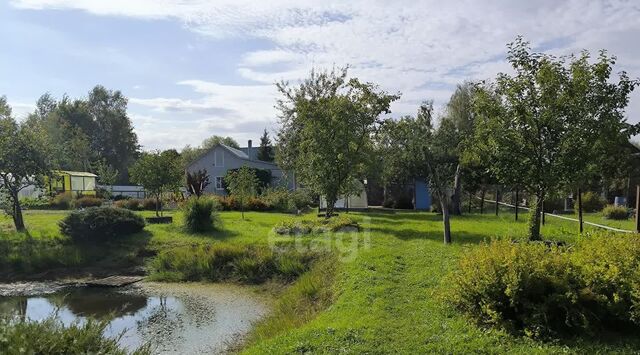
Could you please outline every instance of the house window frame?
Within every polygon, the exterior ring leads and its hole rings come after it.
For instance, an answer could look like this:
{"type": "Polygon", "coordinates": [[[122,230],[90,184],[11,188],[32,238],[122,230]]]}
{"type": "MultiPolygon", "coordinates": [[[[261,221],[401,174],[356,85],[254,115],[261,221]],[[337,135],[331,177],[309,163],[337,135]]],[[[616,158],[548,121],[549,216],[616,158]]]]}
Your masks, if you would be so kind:
{"type": "Polygon", "coordinates": [[[215,189],[218,190],[224,190],[223,179],[223,177],[221,176],[216,176],[215,179],[215,189]]]}
{"type": "Polygon", "coordinates": [[[214,151],[214,159],[213,166],[216,167],[224,167],[224,153],[219,151],[214,151]],[[221,163],[222,164],[218,165],[218,160],[217,158],[220,153],[221,157],[221,163]]]}

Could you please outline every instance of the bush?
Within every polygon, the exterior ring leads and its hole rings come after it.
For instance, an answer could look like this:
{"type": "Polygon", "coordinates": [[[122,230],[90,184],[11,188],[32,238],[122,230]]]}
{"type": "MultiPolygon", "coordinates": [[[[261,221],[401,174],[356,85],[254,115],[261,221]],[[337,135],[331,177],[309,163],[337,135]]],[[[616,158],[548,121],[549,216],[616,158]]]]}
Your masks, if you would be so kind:
{"type": "Polygon", "coordinates": [[[84,210],[74,211],[63,219],[59,224],[62,234],[70,237],[76,242],[100,242],[141,231],[145,225],[144,219],[140,216],[130,211],[123,209],[107,207],[91,207],[84,210]]]}
{"type": "Polygon", "coordinates": [[[546,213],[563,212],[565,207],[564,203],[564,199],[559,197],[550,196],[544,200],[544,210],[546,213]]]}
{"type": "Polygon", "coordinates": [[[351,231],[355,231],[359,230],[359,223],[348,217],[341,216],[339,217],[333,217],[329,219],[318,219],[314,220],[296,219],[285,220],[280,222],[274,226],[274,230],[277,234],[286,235],[295,235],[317,233],[351,231]]]}
{"type": "MultiPolygon", "coordinates": [[[[139,201],[139,205],[142,210],[151,211],[155,211],[156,209],[156,199],[152,198],[146,198],[142,200],[137,200],[139,201]]],[[[162,208],[163,203],[161,199],[158,207],[162,208]]]]}
{"type": "Polygon", "coordinates": [[[475,247],[461,259],[459,266],[448,279],[452,286],[447,299],[458,308],[472,315],[482,323],[496,326],[533,337],[543,337],[590,332],[606,327],[627,327],[633,324],[640,325],[640,261],[640,237],[601,233],[588,236],[573,248],[550,246],[540,243],[514,243],[507,241],[495,241],[475,247]]]}
{"type": "Polygon", "coordinates": [[[601,323],[608,326],[613,326],[633,322],[636,326],[640,325],[640,235],[624,235],[604,233],[588,235],[576,246],[572,256],[572,260],[579,273],[583,284],[581,292],[593,305],[590,309],[601,323]]]}
{"type": "Polygon", "coordinates": [[[118,200],[114,202],[114,206],[117,208],[122,208],[134,211],[137,211],[142,210],[143,206],[142,205],[142,200],[138,199],[128,198],[130,199],[126,199],[118,200]]]}
{"type": "Polygon", "coordinates": [[[152,279],[158,280],[189,281],[207,280],[212,281],[221,281],[225,280],[240,281],[247,283],[259,283],[272,279],[291,281],[306,271],[315,258],[313,254],[300,252],[293,250],[283,250],[275,251],[268,247],[242,246],[226,244],[215,244],[213,245],[196,245],[189,247],[176,248],[162,252],[149,264],[153,272],[152,279]]]}
{"type": "MultiPolygon", "coordinates": [[[[604,200],[599,194],[588,191],[590,192],[582,193],[582,204],[583,212],[596,212],[601,211],[608,201],[604,200]]],[[[577,198],[574,205],[574,209],[578,212],[578,203],[577,198]]]]}
{"type": "Polygon", "coordinates": [[[184,225],[186,230],[192,233],[204,232],[212,230],[216,228],[216,225],[220,223],[216,209],[216,200],[204,197],[199,198],[193,197],[186,201],[182,207],[184,218],[184,225]]]}
{"type": "Polygon", "coordinates": [[[278,188],[276,189],[266,189],[259,198],[263,203],[267,205],[267,208],[281,212],[296,212],[300,210],[303,210],[313,203],[312,197],[310,195],[307,191],[303,189],[292,191],[282,188],[278,188]]]}
{"type": "Polygon", "coordinates": [[[84,196],[74,200],[73,201],[72,203],[74,208],[79,208],[98,207],[102,205],[103,201],[103,199],[90,196],[84,196]]]}
{"type": "Polygon", "coordinates": [[[20,201],[21,207],[25,209],[37,209],[41,210],[48,209],[51,207],[49,199],[40,197],[38,198],[33,198],[28,197],[20,199],[20,201]]]}
{"type": "Polygon", "coordinates": [[[412,209],[414,208],[412,198],[408,196],[404,195],[399,195],[395,200],[393,206],[393,208],[398,209],[412,209]]]}
{"type": "Polygon", "coordinates": [[[113,200],[115,201],[126,200],[131,199],[131,197],[126,195],[122,195],[121,194],[113,196],[113,200]]]}
{"type": "Polygon", "coordinates": [[[72,198],[71,194],[65,193],[60,193],[53,198],[50,203],[51,208],[56,209],[66,210],[71,208],[72,198]]]}
{"type": "Polygon", "coordinates": [[[615,220],[625,220],[629,218],[629,214],[626,208],[621,206],[608,205],[603,209],[602,213],[605,218],[615,220]]]}
{"type": "MultiPolygon", "coordinates": [[[[4,354],[125,354],[129,353],[119,346],[117,338],[108,338],[103,335],[109,324],[106,320],[100,321],[89,319],[80,323],[78,322],[65,326],[61,320],[50,317],[38,322],[21,319],[17,317],[5,317],[0,320],[0,348],[4,354]]],[[[147,347],[135,350],[132,354],[145,354],[150,353],[147,347]]]]}

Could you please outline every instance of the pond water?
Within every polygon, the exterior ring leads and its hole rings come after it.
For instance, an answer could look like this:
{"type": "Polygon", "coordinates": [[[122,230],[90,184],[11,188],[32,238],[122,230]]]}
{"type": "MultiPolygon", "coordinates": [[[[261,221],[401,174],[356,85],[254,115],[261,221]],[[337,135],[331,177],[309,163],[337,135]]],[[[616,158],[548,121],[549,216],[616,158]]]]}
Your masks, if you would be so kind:
{"type": "Polygon", "coordinates": [[[112,337],[124,334],[120,339],[121,345],[131,350],[145,344],[151,344],[153,353],[221,353],[249,331],[253,323],[261,318],[267,311],[266,300],[246,288],[229,285],[179,284],[166,284],[144,283],[139,285],[116,289],[100,288],[67,288],[46,294],[23,296],[0,296],[0,314],[16,313],[30,320],[36,321],[44,319],[54,314],[66,325],[76,321],[82,321],[88,317],[111,319],[105,335],[112,337]]]}

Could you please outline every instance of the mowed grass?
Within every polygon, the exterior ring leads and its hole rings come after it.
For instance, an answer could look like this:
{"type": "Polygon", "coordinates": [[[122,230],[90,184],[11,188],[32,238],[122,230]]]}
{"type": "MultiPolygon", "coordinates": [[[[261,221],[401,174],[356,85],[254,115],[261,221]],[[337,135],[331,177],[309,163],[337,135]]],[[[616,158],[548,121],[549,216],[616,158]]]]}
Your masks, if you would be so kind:
{"type": "MultiPolygon", "coordinates": [[[[305,285],[291,286],[291,292],[284,291],[273,316],[257,326],[244,352],[251,354],[274,353],[501,353],[636,353],[640,351],[640,340],[635,337],[601,334],[575,339],[553,342],[542,342],[510,335],[500,331],[478,327],[473,321],[449,307],[443,296],[444,276],[455,267],[463,251],[491,238],[520,238],[525,235],[527,214],[522,212],[519,222],[507,211],[501,211],[497,217],[492,213],[466,215],[452,218],[453,245],[443,245],[441,216],[431,213],[406,212],[390,213],[385,212],[349,213],[363,226],[362,232],[298,237],[275,236],[271,228],[280,221],[291,218],[316,218],[314,213],[299,217],[284,214],[248,212],[244,221],[237,212],[222,212],[223,231],[192,235],[182,232],[179,213],[168,213],[176,218],[173,225],[147,225],[148,247],[159,250],[196,244],[211,243],[256,244],[276,246],[286,244],[296,247],[330,248],[335,251],[336,261],[330,264],[331,284],[313,285],[315,278],[304,278],[305,285]],[[307,314],[308,302],[299,302],[303,296],[308,300],[322,302],[323,306],[307,314]],[[319,293],[318,288],[331,294],[319,293]]],[[[27,224],[35,238],[60,238],[54,226],[64,213],[40,213],[31,211],[26,216],[27,224]]],[[[577,223],[549,218],[542,230],[545,239],[560,240],[570,243],[582,237],[577,234],[577,223]]],[[[0,224],[4,230],[8,230],[9,219],[0,216],[0,224]]],[[[585,226],[588,231],[595,227],[585,226]]]]}

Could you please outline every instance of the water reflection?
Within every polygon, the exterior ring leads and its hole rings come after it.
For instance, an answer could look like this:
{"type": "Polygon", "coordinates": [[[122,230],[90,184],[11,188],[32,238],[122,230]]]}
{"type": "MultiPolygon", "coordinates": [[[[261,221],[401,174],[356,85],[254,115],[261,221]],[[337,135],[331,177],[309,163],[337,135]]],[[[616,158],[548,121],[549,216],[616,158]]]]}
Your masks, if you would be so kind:
{"type": "Polygon", "coordinates": [[[91,317],[111,320],[106,332],[106,336],[116,336],[123,333],[120,343],[131,350],[149,342],[156,353],[196,353],[219,352],[236,337],[247,332],[250,328],[251,324],[264,314],[266,309],[262,301],[243,289],[230,286],[176,285],[156,285],[152,287],[126,289],[122,290],[97,288],[79,288],[41,296],[19,297],[0,297],[0,314],[17,313],[24,319],[38,321],[55,314],[66,325],[91,317]]]}

